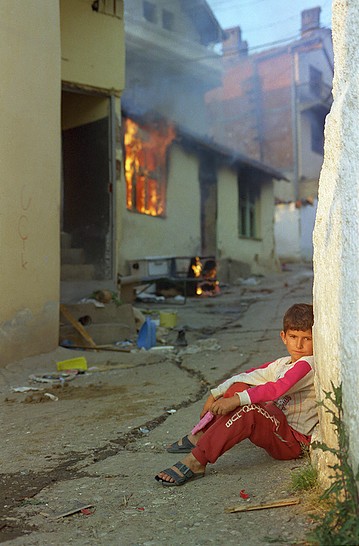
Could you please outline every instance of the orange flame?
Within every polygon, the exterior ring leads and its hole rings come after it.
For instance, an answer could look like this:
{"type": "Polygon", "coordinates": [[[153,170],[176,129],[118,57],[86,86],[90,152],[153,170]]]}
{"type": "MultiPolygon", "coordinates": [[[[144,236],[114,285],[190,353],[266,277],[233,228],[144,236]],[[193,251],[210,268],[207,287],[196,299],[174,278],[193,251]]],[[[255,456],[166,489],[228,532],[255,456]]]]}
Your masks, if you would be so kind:
{"type": "Polygon", "coordinates": [[[191,268],[194,274],[194,277],[197,278],[201,276],[203,266],[202,265],[200,258],[197,256],[196,255],[194,262],[191,266],[191,268]]]}
{"type": "Polygon", "coordinates": [[[124,123],[125,129],[124,141],[125,155],[125,174],[127,194],[127,209],[136,210],[141,213],[156,216],[163,215],[165,211],[166,183],[167,174],[166,169],[166,154],[169,146],[175,137],[174,128],[163,124],[156,124],[155,128],[142,127],[127,117],[124,123]]]}

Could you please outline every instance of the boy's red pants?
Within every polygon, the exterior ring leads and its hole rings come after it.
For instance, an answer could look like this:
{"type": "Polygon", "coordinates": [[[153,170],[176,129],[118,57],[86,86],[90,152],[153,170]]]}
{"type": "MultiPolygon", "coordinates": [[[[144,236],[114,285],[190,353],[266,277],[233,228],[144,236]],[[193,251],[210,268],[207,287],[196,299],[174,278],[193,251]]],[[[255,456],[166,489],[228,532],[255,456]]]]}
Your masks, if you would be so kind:
{"type": "MultiPolygon", "coordinates": [[[[204,433],[200,438],[192,452],[195,458],[203,465],[214,462],[224,453],[243,440],[248,439],[254,444],[266,450],[269,455],[276,459],[286,460],[300,457],[302,453],[301,445],[295,437],[291,428],[288,423],[284,414],[273,402],[259,404],[251,404],[239,407],[223,416],[217,416],[203,429],[204,433]]],[[[242,383],[236,383],[227,390],[224,396],[231,397],[236,393],[248,387],[242,383]]]]}

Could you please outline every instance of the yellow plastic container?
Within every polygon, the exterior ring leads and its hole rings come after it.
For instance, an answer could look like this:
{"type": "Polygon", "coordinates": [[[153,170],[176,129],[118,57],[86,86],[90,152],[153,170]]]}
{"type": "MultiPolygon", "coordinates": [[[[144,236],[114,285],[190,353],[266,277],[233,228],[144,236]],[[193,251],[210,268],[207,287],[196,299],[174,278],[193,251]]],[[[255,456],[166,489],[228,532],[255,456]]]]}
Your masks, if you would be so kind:
{"type": "Polygon", "coordinates": [[[177,322],[177,312],[175,311],[160,311],[160,326],[168,328],[173,328],[176,326],[177,322]]]}
{"type": "Polygon", "coordinates": [[[87,363],[86,358],[82,356],[83,357],[79,357],[63,361],[57,362],[57,370],[59,371],[70,370],[87,370],[87,363]]]}

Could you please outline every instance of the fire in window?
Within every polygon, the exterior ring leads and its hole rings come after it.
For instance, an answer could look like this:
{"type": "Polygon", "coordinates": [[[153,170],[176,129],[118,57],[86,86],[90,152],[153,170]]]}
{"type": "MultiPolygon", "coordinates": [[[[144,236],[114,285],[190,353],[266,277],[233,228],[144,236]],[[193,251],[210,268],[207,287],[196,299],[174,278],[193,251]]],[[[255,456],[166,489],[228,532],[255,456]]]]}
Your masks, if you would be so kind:
{"type": "Polygon", "coordinates": [[[165,216],[167,168],[167,151],[175,136],[174,128],[163,123],[158,123],[153,127],[143,127],[128,118],[124,122],[125,133],[124,138],[125,162],[125,173],[127,196],[127,209],[153,216],[165,216]]]}

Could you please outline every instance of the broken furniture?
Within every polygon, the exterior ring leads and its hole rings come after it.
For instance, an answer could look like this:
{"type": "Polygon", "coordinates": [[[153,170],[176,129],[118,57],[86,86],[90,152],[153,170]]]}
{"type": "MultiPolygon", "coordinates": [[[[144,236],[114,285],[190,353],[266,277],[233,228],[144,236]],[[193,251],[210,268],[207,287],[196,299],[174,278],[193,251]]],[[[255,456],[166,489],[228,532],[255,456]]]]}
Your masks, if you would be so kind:
{"type": "MultiPolygon", "coordinates": [[[[142,292],[146,290],[152,285],[167,282],[169,285],[180,286],[186,302],[187,296],[196,296],[196,287],[199,282],[204,280],[201,276],[202,266],[208,261],[215,262],[215,258],[212,256],[154,256],[128,261],[129,276],[119,276],[118,281],[121,301],[134,301],[136,297],[136,287],[142,292]]],[[[211,279],[212,283],[217,279],[211,279]]]]}
{"type": "Polygon", "coordinates": [[[130,340],[135,340],[137,336],[134,311],[131,304],[118,305],[112,302],[98,308],[94,303],[85,303],[61,305],[60,308],[62,319],[60,326],[60,343],[66,340],[78,346],[84,345],[95,348],[99,345],[115,343],[119,341],[130,340]]]}

